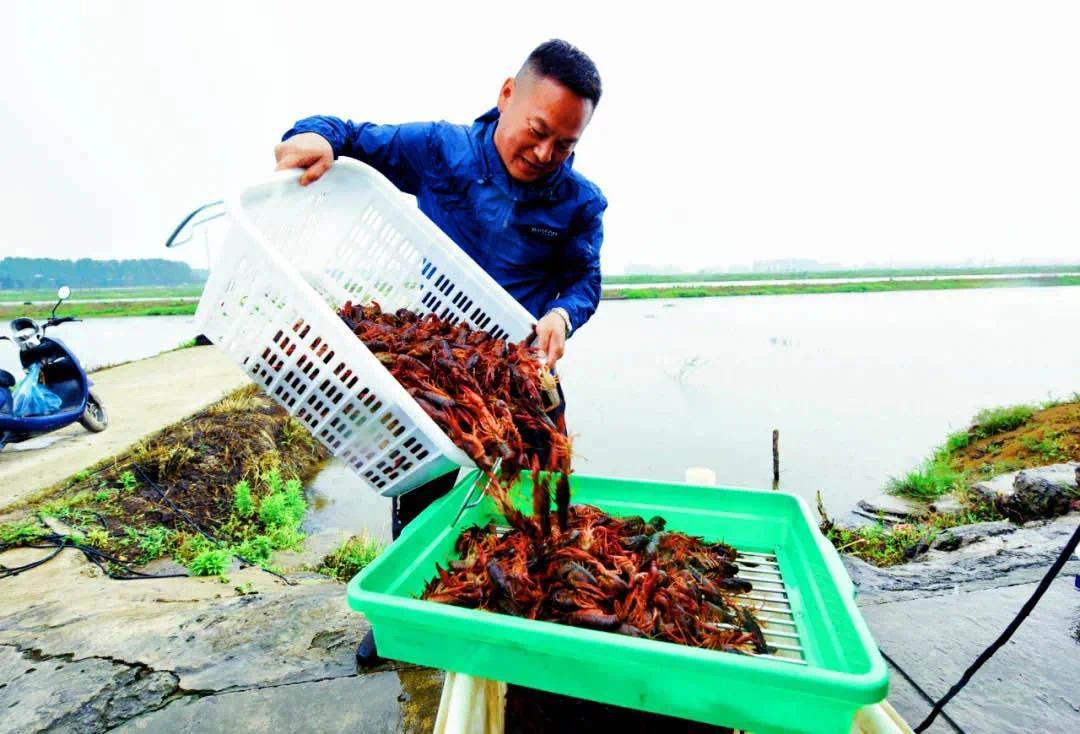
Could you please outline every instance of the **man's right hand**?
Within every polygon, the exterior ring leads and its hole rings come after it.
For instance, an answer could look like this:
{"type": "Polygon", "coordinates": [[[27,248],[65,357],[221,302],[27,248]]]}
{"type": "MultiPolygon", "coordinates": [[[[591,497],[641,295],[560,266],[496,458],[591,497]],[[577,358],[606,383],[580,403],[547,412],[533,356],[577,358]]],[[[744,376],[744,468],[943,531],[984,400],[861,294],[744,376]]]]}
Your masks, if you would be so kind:
{"type": "Polygon", "coordinates": [[[300,179],[301,185],[306,185],[319,179],[333,165],[334,155],[332,147],[326,139],[316,133],[300,133],[275,146],[274,150],[277,163],[276,170],[295,168],[306,169],[300,179]]]}

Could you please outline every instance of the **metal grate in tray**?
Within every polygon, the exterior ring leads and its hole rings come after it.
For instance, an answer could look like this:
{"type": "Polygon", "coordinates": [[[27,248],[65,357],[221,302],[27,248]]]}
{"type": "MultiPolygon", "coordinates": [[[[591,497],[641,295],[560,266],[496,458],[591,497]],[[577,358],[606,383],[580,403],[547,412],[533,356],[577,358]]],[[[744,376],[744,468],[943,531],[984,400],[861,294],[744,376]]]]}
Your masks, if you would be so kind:
{"type": "MultiPolygon", "coordinates": [[[[758,620],[763,623],[762,628],[767,644],[775,649],[774,654],[755,654],[751,656],[776,660],[801,665],[808,664],[791,608],[785,583],[775,554],[737,550],[736,564],[739,568],[738,578],[748,580],[754,586],[750,594],[740,594],[732,597],[732,601],[749,600],[754,603],[749,605],[758,620]]],[[[501,536],[512,529],[507,526],[496,526],[496,533],[501,536]]]]}
{"type": "Polygon", "coordinates": [[[750,606],[759,621],[763,623],[762,629],[767,643],[777,651],[772,654],[761,654],[756,656],[802,665],[808,664],[792,611],[785,582],[775,554],[744,551],[737,551],[736,564],[740,567],[738,577],[749,581],[754,587],[749,594],[735,596],[733,600],[748,599],[755,603],[750,606]]]}

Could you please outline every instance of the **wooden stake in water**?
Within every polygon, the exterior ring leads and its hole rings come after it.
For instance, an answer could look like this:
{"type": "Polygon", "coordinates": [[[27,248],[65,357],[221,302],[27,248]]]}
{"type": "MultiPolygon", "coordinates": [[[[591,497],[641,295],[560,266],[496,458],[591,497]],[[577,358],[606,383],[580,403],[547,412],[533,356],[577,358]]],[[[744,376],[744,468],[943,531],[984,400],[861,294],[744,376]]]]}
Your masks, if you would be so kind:
{"type": "Polygon", "coordinates": [[[779,452],[778,448],[779,434],[778,428],[772,431],[772,451],[773,473],[773,489],[777,490],[779,486],[780,473],[779,468],[779,452]]]}

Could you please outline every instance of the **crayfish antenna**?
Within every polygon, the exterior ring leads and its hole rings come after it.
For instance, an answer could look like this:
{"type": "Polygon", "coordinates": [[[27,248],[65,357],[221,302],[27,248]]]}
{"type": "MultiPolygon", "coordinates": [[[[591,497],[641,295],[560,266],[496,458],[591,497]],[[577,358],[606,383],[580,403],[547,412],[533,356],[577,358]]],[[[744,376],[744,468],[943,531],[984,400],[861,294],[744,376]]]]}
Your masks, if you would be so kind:
{"type": "Polygon", "coordinates": [[[541,480],[539,459],[534,453],[531,460],[531,477],[533,485],[533,515],[540,522],[541,537],[549,537],[551,533],[550,510],[550,496],[548,488],[545,482],[541,480]]]}
{"type": "Polygon", "coordinates": [[[570,484],[566,472],[560,474],[556,483],[555,498],[557,511],[558,523],[560,530],[564,532],[567,530],[569,522],[570,488],[570,484]]]}

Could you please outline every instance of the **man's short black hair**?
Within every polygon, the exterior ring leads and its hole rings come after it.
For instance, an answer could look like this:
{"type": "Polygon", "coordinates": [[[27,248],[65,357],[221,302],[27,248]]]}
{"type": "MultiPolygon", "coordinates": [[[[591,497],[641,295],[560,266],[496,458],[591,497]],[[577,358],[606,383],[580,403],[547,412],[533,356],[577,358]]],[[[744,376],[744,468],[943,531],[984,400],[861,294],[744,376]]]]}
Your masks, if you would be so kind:
{"type": "Polygon", "coordinates": [[[594,63],[585,53],[571,44],[561,39],[552,39],[535,48],[522,67],[530,69],[538,75],[555,80],[580,97],[592,101],[594,108],[598,103],[602,92],[600,76],[594,63]]]}

